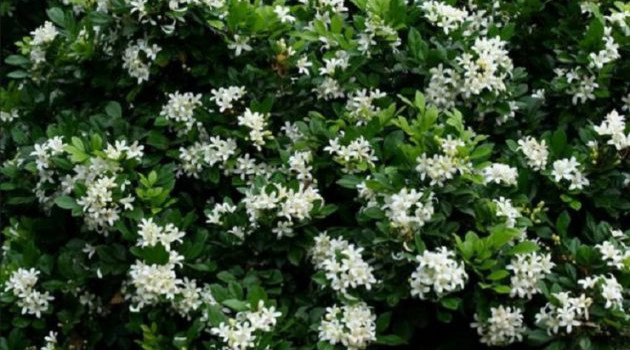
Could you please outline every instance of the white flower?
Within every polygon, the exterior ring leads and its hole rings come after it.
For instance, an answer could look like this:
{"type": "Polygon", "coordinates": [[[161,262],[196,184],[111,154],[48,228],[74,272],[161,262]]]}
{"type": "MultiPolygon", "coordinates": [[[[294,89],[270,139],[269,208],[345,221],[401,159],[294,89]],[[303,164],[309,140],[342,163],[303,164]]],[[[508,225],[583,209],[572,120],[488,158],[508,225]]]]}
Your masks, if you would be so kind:
{"type": "Polygon", "coordinates": [[[459,263],[453,259],[455,255],[453,251],[449,250],[445,247],[441,247],[433,251],[425,250],[422,255],[415,256],[418,263],[416,270],[412,274],[409,280],[411,287],[411,296],[417,296],[422,299],[427,299],[430,292],[433,291],[437,297],[459,290],[463,289],[468,276],[465,271],[463,263],[459,263]]]}
{"type": "Polygon", "coordinates": [[[273,137],[270,131],[266,130],[267,124],[266,119],[268,115],[257,112],[252,112],[248,107],[243,114],[238,117],[238,123],[239,125],[248,127],[250,129],[249,136],[250,141],[252,141],[257,149],[260,151],[262,146],[265,144],[265,138],[273,138],[273,137]]]}
{"type": "Polygon", "coordinates": [[[161,51],[161,49],[158,45],[154,44],[151,46],[144,40],[140,39],[134,44],[130,44],[125,50],[123,57],[123,68],[127,70],[130,76],[137,79],[138,85],[144,81],[148,81],[150,72],[151,63],[156,59],[157,53],[161,51]]]}
{"type": "Polygon", "coordinates": [[[589,185],[589,181],[585,177],[578,168],[579,164],[574,156],[569,159],[565,158],[554,161],[552,165],[553,168],[552,173],[553,178],[554,176],[554,181],[559,182],[564,179],[570,181],[570,190],[577,189],[583,189],[583,187],[589,185]]]}
{"type": "Polygon", "coordinates": [[[357,125],[362,125],[368,122],[382,110],[373,104],[375,99],[376,100],[387,96],[378,89],[369,90],[361,89],[349,95],[346,105],[346,109],[349,111],[349,115],[352,120],[356,121],[357,125]]]}
{"type": "Polygon", "coordinates": [[[605,242],[595,245],[595,248],[599,251],[602,256],[602,260],[606,261],[607,265],[615,268],[621,270],[625,268],[624,260],[628,257],[630,257],[630,251],[626,247],[622,245],[623,251],[619,249],[610,241],[603,241],[605,242]]]}
{"type": "Polygon", "coordinates": [[[218,164],[222,167],[228,159],[236,153],[237,147],[236,141],[232,139],[222,139],[217,136],[212,136],[207,143],[197,142],[187,148],[179,148],[180,153],[179,158],[181,163],[178,170],[178,175],[184,173],[189,176],[198,177],[204,167],[211,167],[218,164]]]}
{"type": "Polygon", "coordinates": [[[440,64],[436,67],[429,69],[430,77],[429,85],[425,89],[427,104],[438,108],[447,110],[455,107],[455,102],[461,88],[461,77],[456,71],[451,68],[444,69],[442,64],[440,64]]]}
{"type": "Polygon", "coordinates": [[[605,26],[603,40],[605,43],[604,49],[596,53],[593,52],[589,54],[589,68],[602,69],[604,65],[605,65],[621,57],[618,51],[619,45],[615,41],[612,35],[612,27],[605,26]]]}
{"type": "Polygon", "coordinates": [[[159,265],[155,264],[149,265],[141,261],[136,261],[130,268],[129,272],[132,284],[135,288],[135,293],[131,298],[133,303],[130,307],[130,311],[137,312],[146,305],[153,305],[159,302],[162,298],[173,300],[178,292],[183,281],[177,277],[174,270],[177,260],[169,258],[169,263],[164,265],[159,265]]]}
{"type": "Polygon", "coordinates": [[[544,139],[540,142],[530,136],[518,140],[519,150],[521,150],[527,159],[527,164],[533,169],[538,171],[542,170],[546,167],[547,161],[549,154],[548,148],[544,139]]]}
{"type": "Polygon", "coordinates": [[[58,344],[57,337],[57,332],[51,331],[50,331],[47,336],[44,337],[44,341],[46,342],[45,346],[41,347],[40,350],[55,350],[57,347],[57,342],[58,344]]]}
{"type": "Polygon", "coordinates": [[[309,76],[310,74],[309,68],[312,67],[312,62],[309,61],[307,56],[302,56],[297,60],[296,65],[299,74],[303,74],[309,76]]]}
{"type": "Polygon", "coordinates": [[[511,270],[514,274],[511,279],[511,287],[510,296],[531,299],[533,295],[540,292],[538,284],[547,274],[551,273],[551,269],[556,265],[551,260],[551,254],[545,254],[543,255],[535,253],[517,254],[506,267],[507,270],[511,270]]]}
{"type": "Polygon", "coordinates": [[[291,23],[295,22],[295,17],[291,16],[290,13],[290,8],[284,6],[278,5],[277,4],[274,8],[274,12],[282,23],[291,23]]]}
{"type": "Polygon", "coordinates": [[[448,35],[451,31],[458,30],[463,23],[470,20],[468,12],[451,6],[439,1],[424,1],[420,6],[425,13],[424,15],[427,20],[432,23],[443,29],[443,32],[448,35]]]}
{"type": "Polygon", "coordinates": [[[312,91],[316,93],[318,99],[322,99],[327,101],[333,99],[340,98],[344,96],[342,89],[337,80],[328,76],[316,87],[312,91]]]}
{"type": "Polygon", "coordinates": [[[212,89],[211,92],[212,96],[210,99],[216,103],[219,108],[220,112],[233,108],[233,103],[238,101],[244,96],[246,92],[245,87],[231,86],[226,88],[212,89]]]}
{"type": "Polygon", "coordinates": [[[184,126],[186,131],[190,131],[197,122],[193,115],[196,108],[201,106],[201,94],[195,94],[188,92],[182,94],[177,91],[168,95],[169,99],[167,104],[163,106],[160,115],[175,122],[182,123],[184,126]]]}
{"type": "Polygon", "coordinates": [[[485,344],[492,346],[504,346],[522,340],[523,334],[526,330],[523,320],[523,315],[521,310],[517,308],[507,307],[502,306],[490,308],[491,316],[486,320],[481,320],[478,314],[474,315],[475,322],[471,323],[471,327],[476,328],[478,333],[481,337],[480,341],[485,344]]]}
{"type": "Polygon", "coordinates": [[[333,345],[337,344],[341,344],[349,350],[353,350],[364,349],[372,342],[376,340],[376,317],[365,303],[361,302],[351,305],[345,305],[340,308],[335,305],[328,307],[319,327],[319,337],[320,341],[326,341],[333,345]]]}
{"type": "Polygon", "coordinates": [[[621,285],[612,274],[607,277],[602,277],[603,282],[601,286],[601,293],[602,297],[606,300],[605,307],[608,308],[615,308],[623,310],[623,300],[624,302],[623,292],[624,290],[622,285],[621,285]]]}
{"type": "Polygon", "coordinates": [[[299,152],[296,152],[289,157],[288,163],[290,171],[297,173],[296,179],[300,180],[312,180],[313,178],[311,173],[312,169],[311,163],[313,159],[313,154],[309,151],[303,151],[299,152]]]}
{"type": "Polygon", "coordinates": [[[34,46],[39,46],[47,44],[53,41],[59,33],[55,26],[49,21],[45,21],[43,25],[37,28],[30,33],[33,38],[30,44],[34,46]]]}
{"type": "Polygon", "coordinates": [[[0,121],[5,123],[9,123],[19,118],[19,115],[17,109],[12,109],[10,112],[0,111],[0,121]]]}
{"type": "Polygon", "coordinates": [[[218,327],[214,327],[209,330],[211,334],[219,336],[226,345],[224,349],[237,350],[243,350],[254,347],[257,337],[255,332],[259,330],[265,332],[270,332],[277,322],[277,318],[281,316],[281,312],[276,312],[273,306],[268,308],[264,307],[264,303],[260,300],[257,311],[249,311],[239,312],[235,318],[231,318],[226,322],[221,322],[218,327]]]}
{"type": "Polygon", "coordinates": [[[136,245],[143,247],[152,247],[159,243],[161,243],[167,251],[171,251],[171,244],[178,242],[182,243],[182,239],[185,235],[184,231],[179,231],[174,225],[170,223],[163,227],[154,223],[152,218],[146,219],[142,218],[138,228],[139,239],[136,245]]]}
{"type": "Polygon", "coordinates": [[[315,239],[315,244],[311,251],[312,260],[316,268],[325,271],[326,277],[331,283],[332,288],[346,295],[348,288],[356,288],[363,285],[369,291],[376,280],[372,273],[373,269],[368,263],[364,261],[361,255],[363,248],[359,248],[345,240],[338,238],[331,238],[324,233],[320,233],[315,239]]]}
{"type": "Polygon", "coordinates": [[[128,145],[126,140],[117,140],[114,145],[108,143],[107,147],[104,152],[108,158],[114,160],[118,160],[123,156],[129,159],[136,159],[141,160],[144,154],[144,146],[138,144],[138,141],[134,141],[133,145],[128,145]]]}
{"type": "Polygon", "coordinates": [[[203,302],[201,297],[202,289],[198,287],[195,280],[189,279],[185,277],[179,290],[179,296],[171,302],[174,309],[182,316],[190,320],[190,315],[193,311],[198,310],[201,306],[203,302]]]}
{"type": "Polygon", "coordinates": [[[589,100],[595,100],[594,90],[599,87],[599,84],[595,82],[596,77],[579,74],[575,72],[568,72],[567,75],[567,80],[570,84],[572,80],[577,80],[577,84],[572,84],[568,90],[568,93],[573,95],[572,99],[572,103],[575,105],[584,103],[589,100]],[[569,74],[572,73],[573,75],[569,74]]]}
{"type": "Polygon", "coordinates": [[[567,333],[571,333],[574,327],[580,326],[584,321],[589,319],[588,309],[592,303],[592,299],[582,294],[576,298],[571,298],[568,292],[553,293],[553,295],[559,302],[559,307],[549,302],[535,315],[536,323],[546,328],[549,334],[557,334],[562,326],[564,327],[567,333]]]}
{"type": "Polygon", "coordinates": [[[513,206],[511,200],[503,197],[499,197],[499,199],[493,199],[493,201],[496,206],[496,215],[502,217],[506,217],[506,226],[510,228],[514,228],[517,218],[521,217],[521,214],[519,210],[513,206]]]}
{"type": "Polygon", "coordinates": [[[488,183],[494,182],[498,184],[512,185],[516,185],[518,176],[517,169],[501,163],[494,163],[483,169],[484,182],[487,184],[488,183]]]}
{"type": "Polygon", "coordinates": [[[234,34],[233,38],[233,42],[228,43],[228,48],[231,49],[235,51],[235,56],[240,56],[243,51],[250,51],[253,49],[252,48],[249,44],[249,38],[236,34],[234,34]]]}
{"type": "Polygon", "coordinates": [[[611,136],[611,139],[607,143],[614,146],[617,150],[621,150],[627,147],[630,147],[630,133],[626,134],[625,131],[626,125],[624,116],[619,114],[616,110],[614,110],[607,114],[604,121],[599,126],[595,126],[594,129],[599,135],[604,136],[604,135],[611,136]]]}
{"type": "Polygon", "coordinates": [[[325,151],[334,156],[335,161],[344,166],[343,171],[347,173],[356,173],[367,170],[367,169],[375,166],[374,161],[378,160],[369,142],[361,135],[359,138],[352,140],[347,146],[339,145],[339,138],[331,139],[329,141],[329,145],[324,148],[325,151]]]}
{"type": "Polygon", "coordinates": [[[434,208],[432,203],[433,193],[429,192],[426,196],[424,192],[419,192],[414,189],[403,188],[397,193],[386,197],[383,207],[392,227],[401,229],[406,233],[424,226],[426,222],[430,220],[434,213],[434,208]]]}
{"type": "Polygon", "coordinates": [[[36,318],[40,318],[42,312],[48,310],[50,301],[55,299],[47,292],[42,293],[35,289],[35,284],[37,283],[40,272],[33,268],[28,269],[20,268],[12,273],[5,285],[5,291],[10,291],[18,298],[17,302],[17,306],[21,308],[21,313],[35,315],[36,318]]]}
{"type": "Polygon", "coordinates": [[[502,92],[506,90],[505,82],[507,78],[511,73],[513,66],[512,62],[508,55],[508,51],[505,48],[506,42],[500,40],[499,37],[488,38],[478,37],[471,48],[475,54],[465,53],[455,59],[464,70],[461,87],[462,94],[467,98],[473,95],[479,95],[482,91],[487,90],[493,92],[502,92]]]}

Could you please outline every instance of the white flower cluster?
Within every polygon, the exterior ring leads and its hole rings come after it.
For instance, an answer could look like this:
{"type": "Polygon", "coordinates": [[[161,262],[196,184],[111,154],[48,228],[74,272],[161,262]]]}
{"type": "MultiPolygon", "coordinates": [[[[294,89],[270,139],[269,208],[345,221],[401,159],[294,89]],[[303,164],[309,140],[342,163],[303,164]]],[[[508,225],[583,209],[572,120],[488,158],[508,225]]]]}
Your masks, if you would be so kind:
{"type": "Polygon", "coordinates": [[[433,251],[425,250],[422,255],[415,256],[418,263],[417,268],[412,274],[409,280],[411,287],[411,296],[417,296],[421,299],[427,299],[430,292],[433,291],[438,298],[446,294],[454,292],[463,289],[468,276],[464,268],[463,263],[459,263],[454,259],[455,253],[445,247],[441,247],[433,251]]]}
{"type": "Polygon", "coordinates": [[[35,289],[35,288],[40,272],[33,268],[28,269],[20,268],[13,272],[5,285],[5,291],[11,291],[18,299],[17,304],[21,309],[21,313],[34,315],[38,318],[41,318],[41,313],[46,311],[49,307],[49,302],[55,299],[47,291],[43,293],[35,289]]]}
{"type": "Polygon", "coordinates": [[[226,161],[235,154],[238,148],[235,140],[230,138],[224,139],[217,136],[211,136],[208,141],[202,142],[197,142],[186,148],[183,147],[179,149],[180,154],[179,159],[181,163],[178,168],[177,175],[185,174],[197,178],[204,167],[211,167],[217,164],[222,168],[226,161]]]}
{"type": "Polygon", "coordinates": [[[372,118],[380,113],[381,109],[374,105],[374,101],[383,98],[387,95],[378,89],[366,90],[368,89],[361,89],[348,95],[348,100],[346,104],[346,108],[349,112],[349,117],[359,125],[363,125],[369,122],[372,118]]]}
{"type": "Polygon", "coordinates": [[[390,221],[392,227],[408,232],[418,229],[423,226],[430,220],[434,213],[433,201],[433,193],[426,194],[422,192],[419,192],[414,189],[403,188],[399,192],[386,197],[384,206],[383,207],[386,211],[386,215],[390,221]],[[422,199],[426,195],[426,199],[422,199]]]}
{"type": "Polygon", "coordinates": [[[551,174],[554,178],[554,181],[559,182],[564,179],[570,181],[569,190],[579,189],[580,190],[589,185],[590,182],[578,168],[579,164],[574,156],[569,159],[566,158],[557,160],[552,164],[553,169],[551,174]]]}
{"type": "Polygon", "coordinates": [[[573,69],[568,72],[564,69],[560,68],[556,68],[554,71],[557,76],[566,78],[567,83],[570,84],[567,92],[572,95],[572,102],[574,105],[586,103],[589,100],[595,100],[594,90],[600,86],[596,81],[596,76],[594,76],[579,72],[575,69],[573,69]]]}
{"type": "Polygon", "coordinates": [[[56,136],[50,139],[49,139],[42,143],[34,145],[34,150],[29,154],[32,156],[36,156],[35,160],[39,178],[34,190],[37,197],[40,203],[45,204],[50,203],[51,197],[46,196],[45,190],[42,188],[48,183],[52,184],[55,183],[53,177],[56,173],[55,169],[51,169],[52,163],[52,157],[60,155],[64,152],[64,145],[62,136],[56,136]]]}
{"type": "Polygon", "coordinates": [[[533,252],[528,254],[517,254],[506,267],[507,270],[511,270],[514,274],[511,278],[511,285],[510,296],[515,297],[531,299],[533,295],[541,292],[537,284],[545,278],[547,274],[551,273],[551,269],[556,265],[551,260],[551,254],[538,254],[533,252]]]}
{"type": "Polygon", "coordinates": [[[223,112],[227,110],[231,110],[233,108],[233,104],[241,99],[246,93],[245,86],[230,86],[226,88],[211,89],[211,94],[213,95],[209,98],[219,107],[219,112],[223,112]]]}
{"type": "Polygon", "coordinates": [[[504,217],[505,219],[506,227],[510,228],[514,228],[516,223],[516,219],[522,216],[519,210],[513,206],[512,201],[508,198],[502,197],[502,196],[497,199],[493,199],[493,203],[495,204],[496,208],[496,215],[500,217],[504,217]]]}
{"type": "Polygon", "coordinates": [[[614,110],[607,114],[604,121],[599,125],[594,127],[594,130],[601,136],[609,136],[612,138],[607,143],[614,146],[619,151],[630,146],[630,133],[625,133],[626,125],[624,116],[619,114],[616,110],[614,110]]]}
{"type": "Polygon", "coordinates": [[[316,268],[325,271],[326,277],[330,282],[333,289],[347,295],[348,288],[356,288],[363,285],[367,290],[371,290],[372,285],[377,282],[373,274],[373,268],[361,257],[364,248],[356,246],[341,238],[331,238],[323,232],[315,238],[315,244],[311,250],[312,261],[316,268]]]}
{"type": "Polygon", "coordinates": [[[578,283],[586,290],[598,287],[601,293],[601,295],[605,300],[605,308],[613,308],[623,310],[623,301],[624,299],[623,294],[624,290],[623,287],[611,273],[607,276],[601,275],[591,276],[578,280],[578,283]]]}
{"type": "Polygon", "coordinates": [[[513,68],[512,62],[505,47],[506,43],[497,37],[491,39],[481,37],[476,39],[471,49],[475,54],[465,53],[455,59],[464,69],[462,84],[462,95],[467,98],[473,95],[478,95],[485,90],[492,92],[501,92],[506,90],[505,80],[510,75],[513,68]]]}
{"type": "Polygon", "coordinates": [[[227,202],[223,203],[217,204],[210,210],[206,214],[207,219],[206,223],[218,225],[224,224],[222,220],[223,215],[230,213],[234,213],[238,207],[227,202]]]}
{"type": "Polygon", "coordinates": [[[32,37],[31,43],[30,54],[30,59],[35,65],[46,62],[46,56],[45,46],[53,42],[56,37],[59,33],[55,26],[50,21],[46,21],[43,25],[37,28],[30,33],[32,37]]]}
{"type": "Polygon", "coordinates": [[[533,169],[537,171],[543,170],[546,166],[549,155],[549,151],[545,139],[539,142],[534,138],[530,136],[518,140],[519,150],[523,152],[523,153],[527,159],[527,164],[533,169]]]}
{"type": "Polygon", "coordinates": [[[320,82],[320,84],[313,89],[313,93],[314,91],[318,99],[322,99],[326,101],[333,99],[340,98],[344,97],[344,93],[338,81],[331,77],[327,76],[320,82]]]}
{"type": "Polygon", "coordinates": [[[313,159],[312,151],[300,151],[292,154],[289,158],[288,163],[289,167],[289,171],[296,173],[296,178],[301,181],[306,180],[313,180],[311,163],[313,159]]]}
{"type": "Polygon", "coordinates": [[[178,294],[171,304],[174,309],[183,317],[189,320],[191,319],[191,313],[197,310],[206,302],[203,297],[203,290],[197,286],[196,280],[185,277],[179,287],[178,294]]]}
{"type": "Polygon", "coordinates": [[[516,168],[500,163],[492,163],[492,164],[484,168],[482,172],[483,177],[486,184],[493,182],[498,184],[511,185],[516,185],[517,183],[518,173],[516,168]]]}
{"type": "Polygon", "coordinates": [[[183,260],[183,257],[178,256],[176,252],[171,251],[168,263],[163,265],[153,264],[147,264],[142,261],[136,261],[130,268],[129,272],[132,284],[135,288],[135,293],[130,297],[132,302],[129,309],[133,312],[139,312],[144,306],[157,304],[163,296],[168,300],[173,301],[180,290],[180,285],[184,282],[176,276],[175,269],[176,265],[182,265],[176,260],[183,260]]]}
{"type": "Polygon", "coordinates": [[[257,338],[256,331],[270,332],[277,323],[277,319],[281,316],[281,313],[276,311],[274,306],[266,308],[262,300],[259,302],[257,311],[246,311],[237,313],[236,318],[231,318],[226,322],[222,322],[216,327],[210,328],[210,333],[219,336],[226,346],[223,349],[238,350],[243,350],[255,347],[257,338]]]}
{"type": "MultiPolygon", "coordinates": [[[[244,204],[245,211],[249,220],[249,227],[234,226],[228,231],[242,240],[246,234],[259,226],[258,220],[265,214],[277,219],[276,226],[272,231],[280,238],[293,232],[292,226],[297,222],[310,218],[310,213],[318,201],[323,205],[323,199],[318,190],[315,186],[301,183],[297,189],[289,188],[277,183],[271,183],[257,189],[253,183],[245,193],[245,197],[240,201],[244,204]]],[[[236,209],[230,206],[222,206],[221,208],[216,207],[208,213],[208,222],[215,224],[224,224],[221,219],[222,215],[236,209]]]]}
{"type": "Polygon", "coordinates": [[[182,243],[182,239],[185,235],[185,232],[181,231],[174,225],[170,223],[165,226],[160,226],[155,223],[152,218],[146,219],[142,218],[138,228],[139,239],[136,244],[137,245],[143,247],[152,247],[159,243],[169,252],[171,249],[171,244],[178,242],[182,243]]]}
{"type": "Polygon", "coordinates": [[[458,148],[465,146],[464,142],[458,139],[453,139],[451,135],[448,135],[447,138],[440,140],[443,154],[435,154],[428,159],[426,152],[417,158],[418,165],[415,168],[420,174],[422,181],[427,177],[431,179],[430,185],[443,186],[445,181],[452,179],[458,173],[461,175],[471,170],[471,165],[467,158],[458,156],[458,148]]]}
{"type": "Polygon", "coordinates": [[[619,46],[615,41],[612,35],[612,27],[605,26],[604,29],[604,34],[603,39],[605,44],[604,48],[596,53],[593,52],[589,54],[589,68],[595,68],[599,70],[603,68],[603,66],[620,58],[621,57],[618,50],[619,46]]]}
{"type": "Polygon", "coordinates": [[[461,86],[460,77],[458,73],[454,69],[450,68],[444,69],[441,63],[436,67],[429,69],[430,77],[429,85],[425,88],[425,92],[427,103],[436,107],[447,110],[453,108],[461,86]]]}
{"type": "Polygon", "coordinates": [[[160,115],[175,122],[181,123],[184,125],[185,131],[190,131],[198,123],[194,117],[194,112],[196,108],[201,106],[201,94],[195,94],[188,92],[182,94],[177,91],[168,95],[169,99],[167,104],[163,106],[160,115]]]}
{"type": "Polygon", "coordinates": [[[9,123],[19,118],[19,114],[17,109],[13,109],[7,112],[5,111],[0,111],[0,122],[7,123],[9,123]]]}
{"type": "Polygon", "coordinates": [[[346,146],[340,144],[339,137],[329,140],[329,145],[323,149],[333,156],[335,161],[344,166],[343,171],[347,173],[356,173],[367,170],[370,167],[374,167],[374,162],[378,160],[369,142],[362,136],[353,140],[346,146]]]}
{"type": "Polygon", "coordinates": [[[134,141],[130,146],[125,139],[121,140],[117,140],[113,145],[109,143],[104,151],[108,159],[119,160],[124,157],[126,160],[135,159],[140,161],[144,155],[144,145],[139,145],[138,141],[134,141]]]}
{"type": "Polygon", "coordinates": [[[58,342],[57,337],[57,332],[51,331],[50,331],[47,336],[44,337],[45,344],[44,346],[39,349],[41,350],[53,350],[57,349],[58,342]]]}
{"type": "Polygon", "coordinates": [[[262,113],[256,112],[252,112],[248,107],[243,114],[238,117],[238,124],[246,127],[250,129],[249,136],[249,140],[252,141],[257,150],[260,151],[262,146],[265,144],[265,138],[273,138],[272,133],[268,130],[266,130],[267,126],[267,115],[262,113]]]}
{"type": "Polygon", "coordinates": [[[569,292],[553,293],[554,298],[557,299],[559,305],[548,303],[535,315],[536,323],[546,328],[549,334],[557,334],[563,326],[565,329],[566,333],[571,333],[574,327],[582,325],[584,321],[588,321],[589,317],[589,308],[592,303],[592,299],[583,294],[578,297],[570,297],[569,292]]]}
{"type": "Polygon", "coordinates": [[[450,32],[458,30],[465,22],[469,20],[469,15],[468,11],[456,8],[440,1],[424,1],[420,6],[425,13],[424,16],[430,22],[443,29],[443,32],[448,35],[450,32]]]}
{"type": "Polygon", "coordinates": [[[365,303],[361,302],[360,303],[339,307],[335,305],[328,307],[319,327],[319,337],[320,341],[326,341],[333,345],[341,344],[349,350],[353,350],[364,349],[372,342],[376,340],[376,317],[365,303]]]}
{"type": "Polygon", "coordinates": [[[156,264],[147,264],[139,260],[130,267],[131,284],[135,287],[135,293],[129,297],[133,303],[130,307],[131,311],[137,312],[146,305],[152,305],[157,303],[163,298],[169,300],[177,311],[184,315],[188,315],[188,312],[195,310],[200,304],[199,300],[201,291],[196,286],[196,282],[186,279],[182,280],[178,278],[175,271],[175,267],[181,267],[184,257],[172,249],[171,245],[176,242],[181,242],[185,234],[170,223],[162,227],[154,223],[152,218],[142,219],[138,227],[138,240],[135,244],[142,247],[152,247],[160,243],[169,254],[168,262],[162,265],[156,264]],[[176,296],[180,297],[177,301],[176,296]]]}
{"type": "Polygon", "coordinates": [[[623,243],[619,243],[622,248],[618,248],[613,242],[609,240],[596,245],[595,247],[601,255],[603,260],[607,263],[607,265],[615,268],[621,270],[625,268],[624,261],[630,257],[630,250],[623,243]]]}
{"type": "Polygon", "coordinates": [[[117,183],[116,176],[103,176],[92,181],[85,180],[85,184],[87,188],[86,192],[82,197],[77,200],[77,204],[83,207],[83,211],[86,215],[85,220],[89,228],[107,235],[108,231],[115,223],[120,218],[121,206],[127,210],[133,209],[131,204],[135,198],[130,195],[117,201],[114,199],[113,190],[119,188],[123,192],[130,183],[127,179],[122,183],[117,183]]]}
{"type": "Polygon", "coordinates": [[[137,79],[138,84],[140,84],[144,81],[148,81],[150,72],[151,63],[155,60],[157,55],[161,49],[158,45],[154,44],[151,46],[144,39],[140,39],[129,45],[125,50],[123,56],[123,68],[127,70],[130,76],[137,79]]]}
{"type": "Polygon", "coordinates": [[[379,16],[370,12],[367,19],[365,22],[365,29],[362,31],[357,33],[358,37],[356,41],[358,45],[357,49],[364,55],[367,57],[372,57],[372,52],[371,47],[377,45],[377,39],[381,39],[387,42],[394,53],[399,52],[398,48],[401,44],[401,40],[396,30],[389,25],[379,16]]]}
{"type": "Polygon", "coordinates": [[[526,330],[523,320],[523,315],[521,310],[517,308],[507,307],[502,306],[490,308],[491,314],[487,320],[481,320],[478,314],[474,314],[475,322],[471,323],[471,327],[476,328],[478,333],[481,337],[481,342],[490,346],[504,346],[522,340],[523,334],[526,330]]]}

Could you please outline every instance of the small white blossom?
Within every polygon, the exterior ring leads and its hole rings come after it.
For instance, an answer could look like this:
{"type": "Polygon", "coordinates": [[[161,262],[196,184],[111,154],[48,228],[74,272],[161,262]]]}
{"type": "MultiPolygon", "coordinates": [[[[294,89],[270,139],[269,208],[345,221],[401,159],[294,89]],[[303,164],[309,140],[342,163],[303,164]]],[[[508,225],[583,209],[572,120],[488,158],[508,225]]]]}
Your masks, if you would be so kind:
{"type": "Polygon", "coordinates": [[[425,250],[422,255],[415,256],[418,263],[416,270],[412,274],[409,280],[411,287],[411,296],[417,296],[422,299],[427,299],[430,292],[433,291],[438,298],[446,294],[463,289],[468,276],[465,271],[463,263],[457,261],[453,258],[455,255],[453,251],[449,250],[445,247],[441,247],[433,251],[425,250]]]}
{"type": "Polygon", "coordinates": [[[492,346],[505,346],[522,340],[526,328],[523,321],[523,315],[521,310],[517,308],[505,307],[502,305],[498,307],[490,307],[491,316],[486,320],[482,320],[477,314],[474,315],[475,321],[470,326],[476,328],[478,333],[481,337],[480,341],[485,344],[492,346]]]}

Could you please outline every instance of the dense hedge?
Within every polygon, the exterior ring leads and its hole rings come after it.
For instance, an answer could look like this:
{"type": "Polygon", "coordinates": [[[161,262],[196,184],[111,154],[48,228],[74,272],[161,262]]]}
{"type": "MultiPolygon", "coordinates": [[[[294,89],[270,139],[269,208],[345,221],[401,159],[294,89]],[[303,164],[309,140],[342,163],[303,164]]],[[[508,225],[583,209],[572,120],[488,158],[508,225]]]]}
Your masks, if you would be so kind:
{"type": "Polygon", "coordinates": [[[3,248],[0,269],[0,349],[452,349],[497,347],[561,349],[627,349],[630,339],[628,287],[630,283],[630,130],[623,117],[630,109],[630,3],[607,1],[518,0],[506,1],[301,0],[296,2],[235,0],[120,0],[2,1],[2,55],[0,102],[0,222],[3,248]]]}

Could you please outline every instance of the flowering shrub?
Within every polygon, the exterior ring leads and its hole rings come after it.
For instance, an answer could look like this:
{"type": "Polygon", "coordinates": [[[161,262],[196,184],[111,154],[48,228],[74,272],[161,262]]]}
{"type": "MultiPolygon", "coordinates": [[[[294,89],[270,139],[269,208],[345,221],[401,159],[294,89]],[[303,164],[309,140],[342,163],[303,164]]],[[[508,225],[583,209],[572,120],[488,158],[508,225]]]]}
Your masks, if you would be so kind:
{"type": "Polygon", "coordinates": [[[630,128],[624,119],[630,110],[630,3],[607,1],[301,0],[297,1],[201,0],[70,0],[42,2],[1,0],[2,32],[17,45],[3,41],[4,66],[0,68],[0,171],[2,250],[0,269],[0,349],[381,349],[454,349],[494,347],[564,349],[622,349],[630,343],[630,239],[630,128]]]}

